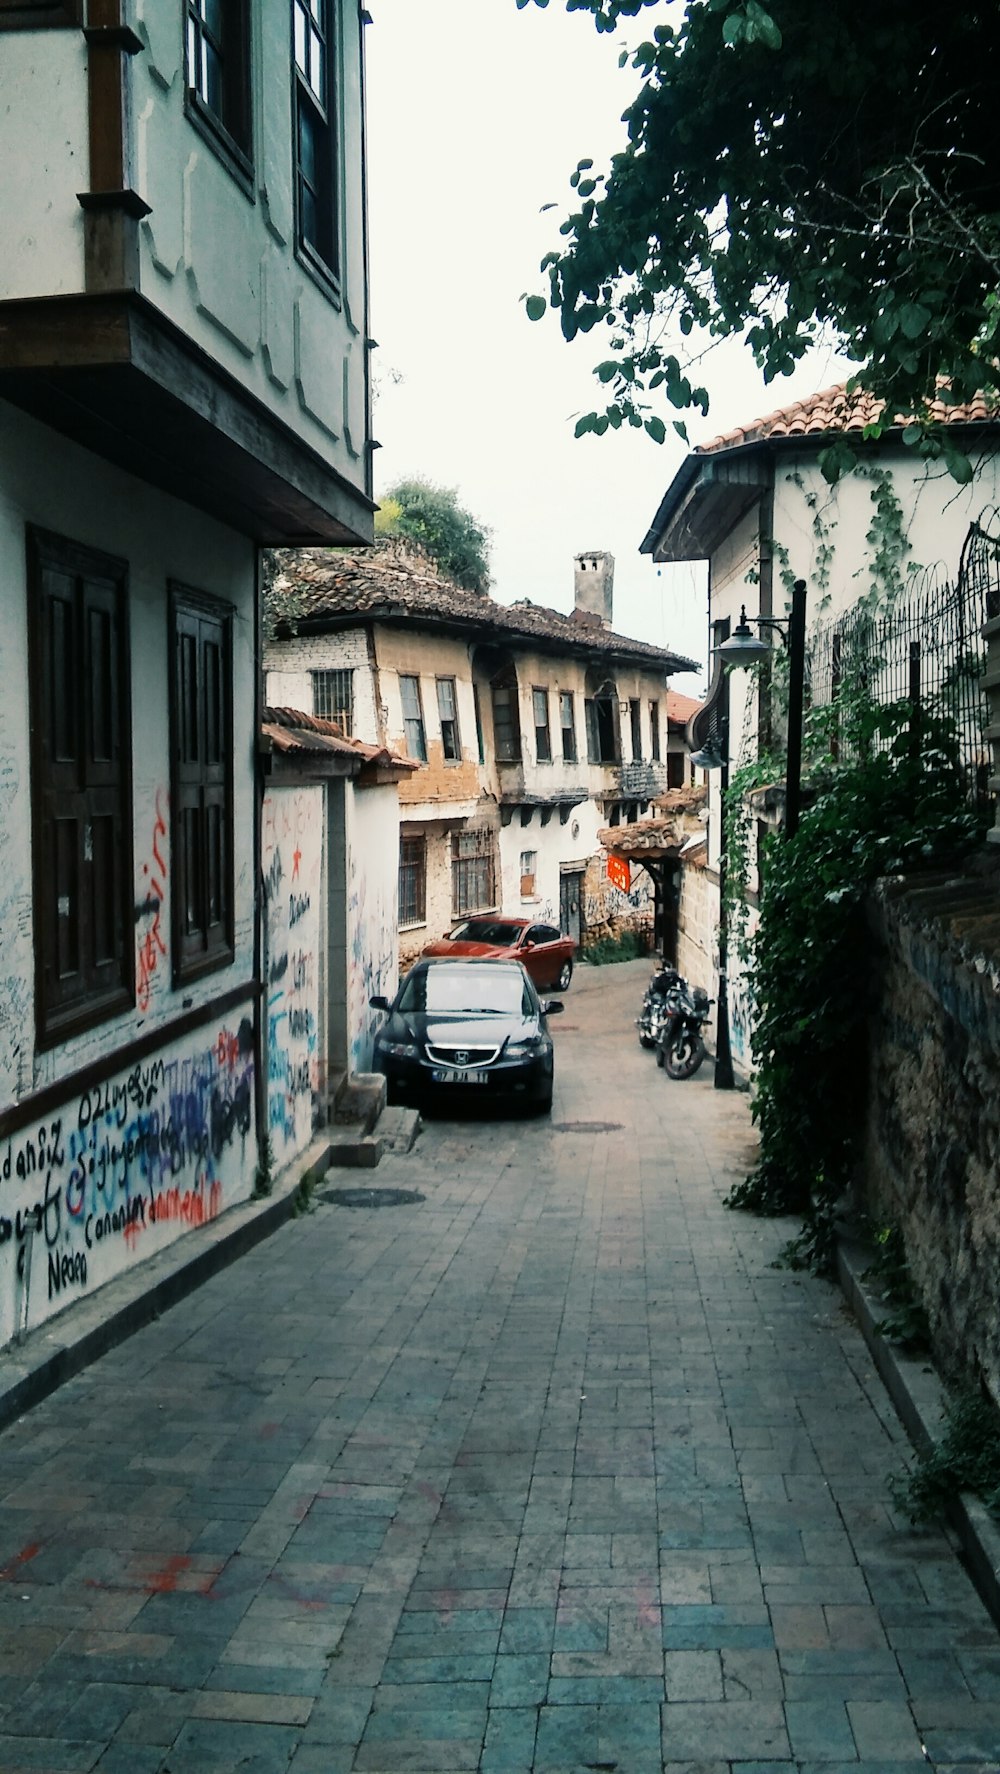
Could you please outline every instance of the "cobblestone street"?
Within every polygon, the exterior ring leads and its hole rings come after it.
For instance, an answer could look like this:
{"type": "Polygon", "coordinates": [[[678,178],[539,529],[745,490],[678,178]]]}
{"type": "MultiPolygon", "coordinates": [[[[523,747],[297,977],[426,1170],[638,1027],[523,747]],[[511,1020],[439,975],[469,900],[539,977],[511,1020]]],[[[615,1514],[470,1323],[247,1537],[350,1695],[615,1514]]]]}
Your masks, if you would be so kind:
{"type": "Polygon", "coordinates": [[[837,1289],[771,1265],[792,1227],[728,1212],[721,1198],[753,1159],[748,1097],[714,1091],[710,1063],[691,1083],[668,1083],[632,1028],[649,968],[641,963],[578,971],[558,1021],[556,1110],[548,1121],[432,1119],[407,1157],[389,1156],[365,1184],[419,1191],[424,1200],[377,1211],[318,1203],[0,1434],[0,1768],[7,1774],[405,1773],[606,1774],[911,1774],[915,1767],[994,1774],[1000,1762],[1000,1638],[946,1539],[892,1514],[885,1481],[909,1456],[908,1444],[837,1289]]]}

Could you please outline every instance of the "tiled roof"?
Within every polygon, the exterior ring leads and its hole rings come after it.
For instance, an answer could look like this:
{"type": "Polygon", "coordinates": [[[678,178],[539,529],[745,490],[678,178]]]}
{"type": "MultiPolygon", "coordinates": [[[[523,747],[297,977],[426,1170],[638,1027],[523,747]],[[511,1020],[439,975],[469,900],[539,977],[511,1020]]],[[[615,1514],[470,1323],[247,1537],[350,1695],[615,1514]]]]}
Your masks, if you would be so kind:
{"type": "Polygon", "coordinates": [[[419,763],[382,746],[372,745],[342,734],[337,724],[324,718],[286,707],[268,707],[263,710],[261,732],[274,750],[287,755],[302,753],[314,755],[334,755],[357,760],[361,765],[412,771],[419,768],[419,763]]]}
{"type": "Polygon", "coordinates": [[[573,654],[613,656],[634,659],[660,667],[666,673],[699,669],[697,663],[666,649],[586,623],[527,600],[508,606],[460,588],[437,573],[431,563],[402,550],[378,546],[374,549],[314,550],[283,550],[274,557],[279,568],[273,585],[277,600],[287,595],[290,624],[343,626],[352,619],[382,619],[437,626],[475,633],[492,642],[542,642],[549,649],[554,642],[573,654]]]}
{"type": "Polygon", "coordinates": [[[666,695],[666,709],[668,721],[685,727],[690,719],[702,706],[701,701],[670,689],[666,695]]]}
{"type": "MultiPolygon", "coordinates": [[[[831,433],[861,433],[866,425],[876,422],[884,411],[884,402],[860,390],[848,395],[846,383],[840,383],[809,397],[777,409],[770,414],[721,434],[696,447],[695,454],[702,455],[749,444],[796,436],[820,436],[831,433]]],[[[939,398],[930,404],[929,416],[936,421],[951,425],[996,422],[1000,415],[997,404],[979,396],[967,404],[951,404],[939,398]]],[[[909,421],[905,416],[897,415],[892,424],[904,427],[909,421]]]]}

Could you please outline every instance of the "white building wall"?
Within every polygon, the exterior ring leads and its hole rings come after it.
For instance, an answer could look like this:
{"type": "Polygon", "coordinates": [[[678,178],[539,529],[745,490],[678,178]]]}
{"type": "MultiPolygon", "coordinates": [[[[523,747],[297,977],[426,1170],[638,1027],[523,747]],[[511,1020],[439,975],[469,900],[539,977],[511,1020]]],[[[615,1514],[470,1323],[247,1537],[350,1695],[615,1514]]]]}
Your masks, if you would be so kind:
{"type": "Polygon", "coordinates": [[[266,648],[265,704],[272,707],[286,707],[309,713],[313,712],[313,671],[351,669],[354,705],[353,736],[369,744],[379,743],[379,728],[374,679],[370,663],[366,631],[359,627],[322,635],[307,635],[284,641],[269,641],[266,648]]]}
{"type": "Polygon", "coordinates": [[[89,185],[87,50],[82,32],[69,30],[4,31],[0,61],[0,118],[4,118],[3,199],[3,246],[0,255],[0,300],[79,293],[84,287],[84,214],[76,195],[89,185]]]}
{"type": "Polygon", "coordinates": [[[322,1000],[325,978],[324,906],[325,790],[319,785],[272,787],[264,797],[261,828],[262,874],[265,938],[263,962],[266,988],[265,1048],[267,1072],[267,1117],[271,1167],[276,1174],[309,1145],[321,1108],[321,1093],[325,1078],[322,1000]]]}
{"type": "Polygon", "coordinates": [[[38,1323],[113,1275],[129,1269],[198,1220],[214,1216],[252,1190],[257,1159],[252,1117],[254,1075],[251,1027],[254,969],[254,560],[249,541],[98,460],[0,401],[0,621],[4,642],[4,694],[0,701],[0,847],[5,861],[0,889],[0,1108],[5,1109],[161,1029],[165,1046],[97,1087],[75,1093],[70,1082],[60,1108],[0,1145],[0,1339],[16,1324],[38,1323]],[[25,531],[29,523],[126,560],[129,570],[136,1007],[39,1053],[34,1038],[34,958],[25,531]],[[167,586],[171,578],[233,604],[235,959],[231,965],[173,988],[171,947],[167,586]],[[246,1001],[178,1042],[168,1036],[169,1025],[246,985],[246,1001]],[[38,1226],[28,1261],[30,1275],[18,1274],[18,1256],[32,1223],[38,1226]],[[99,1252],[88,1236],[106,1213],[113,1215],[99,1252]],[[113,1220],[138,1200],[134,1219],[113,1220]]]}
{"type": "Polygon", "coordinates": [[[399,838],[398,792],[395,785],[360,787],[347,785],[346,820],[348,846],[347,918],[347,970],[349,1065],[352,1072],[370,1071],[373,1035],[384,1017],[369,1007],[369,997],[379,994],[392,998],[398,983],[398,942],[397,933],[399,838]]]}

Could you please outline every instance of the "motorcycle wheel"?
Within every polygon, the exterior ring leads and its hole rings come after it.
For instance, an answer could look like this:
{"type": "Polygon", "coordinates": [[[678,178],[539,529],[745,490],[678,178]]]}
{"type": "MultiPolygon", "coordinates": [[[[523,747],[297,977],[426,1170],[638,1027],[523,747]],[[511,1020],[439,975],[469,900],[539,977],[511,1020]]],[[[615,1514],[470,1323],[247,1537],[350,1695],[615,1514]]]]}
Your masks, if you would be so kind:
{"type": "Polygon", "coordinates": [[[680,1033],[666,1053],[663,1062],[669,1077],[675,1080],[685,1080],[695,1075],[705,1058],[706,1050],[701,1035],[685,1030],[680,1033]]]}

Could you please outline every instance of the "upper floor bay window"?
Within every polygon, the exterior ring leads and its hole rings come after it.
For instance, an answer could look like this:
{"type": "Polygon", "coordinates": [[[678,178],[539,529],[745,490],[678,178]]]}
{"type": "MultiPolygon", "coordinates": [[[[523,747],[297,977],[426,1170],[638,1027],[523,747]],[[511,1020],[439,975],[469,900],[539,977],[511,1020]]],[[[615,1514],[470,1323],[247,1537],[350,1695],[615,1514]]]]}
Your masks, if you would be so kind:
{"type": "Polygon", "coordinates": [[[36,1022],[39,1047],[50,1047],[63,1037],[107,1019],[133,1003],[129,656],[125,564],[58,537],[34,530],[29,532],[29,644],[33,890],[36,967],[36,1022]]]}
{"type": "Polygon", "coordinates": [[[537,763],[550,762],[552,758],[551,739],[549,721],[549,700],[547,688],[542,687],[534,687],[532,694],[536,757],[537,763]]]}
{"type": "Polygon", "coordinates": [[[455,678],[437,678],[436,683],[443,754],[446,761],[461,761],[461,747],[457,714],[455,678]]]}
{"type": "Polygon", "coordinates": [[[521,758],[521,745],[517,680],[512,670],[494,681],[491,687],[495,758],[501,762],[519,762],[521,758]]]}
{"type": "Polygon", "coordinates": [[[319,669],[311,673],[313,696],[313,713],[336,724],[345,738],[353,735],[353,669],[319,669]]]}
{"type": "Polygon", "coordinates": [[[642,760],[641,713],[641,703],[639,698],[630,698],[629,705],[632,756],[633,761],[638,762],[642,760]]]}
{"type": "Polygon", "coordinates": [[[411,759],[427,762],[426,740],[419,681],[416,675],[400,674],[399,684],[407,752],[411,759]]]}
{"type": "Polygon", "coordinates": [[[187,18],[186,53],[186,75],[189,109],[216,134],[245,170],[249,165],[252,148],[251,125],[249,47],[249,0],[186,0],[187,18]]]}
{"type": "Polygon", "coordinates": [[[339,274],[338,219],[336,197],[337,161],[332,0],[292,0],[294,91],[296,230],[299,249],[327,278],[336,282],[339,274]]]}
{"type": "Polygon", "coordinates": [[[563,761],[576,762],[578,757],[575,725],[574,700],[572,692],[561,692],[559,697],[562,752],[563,761]]]}

